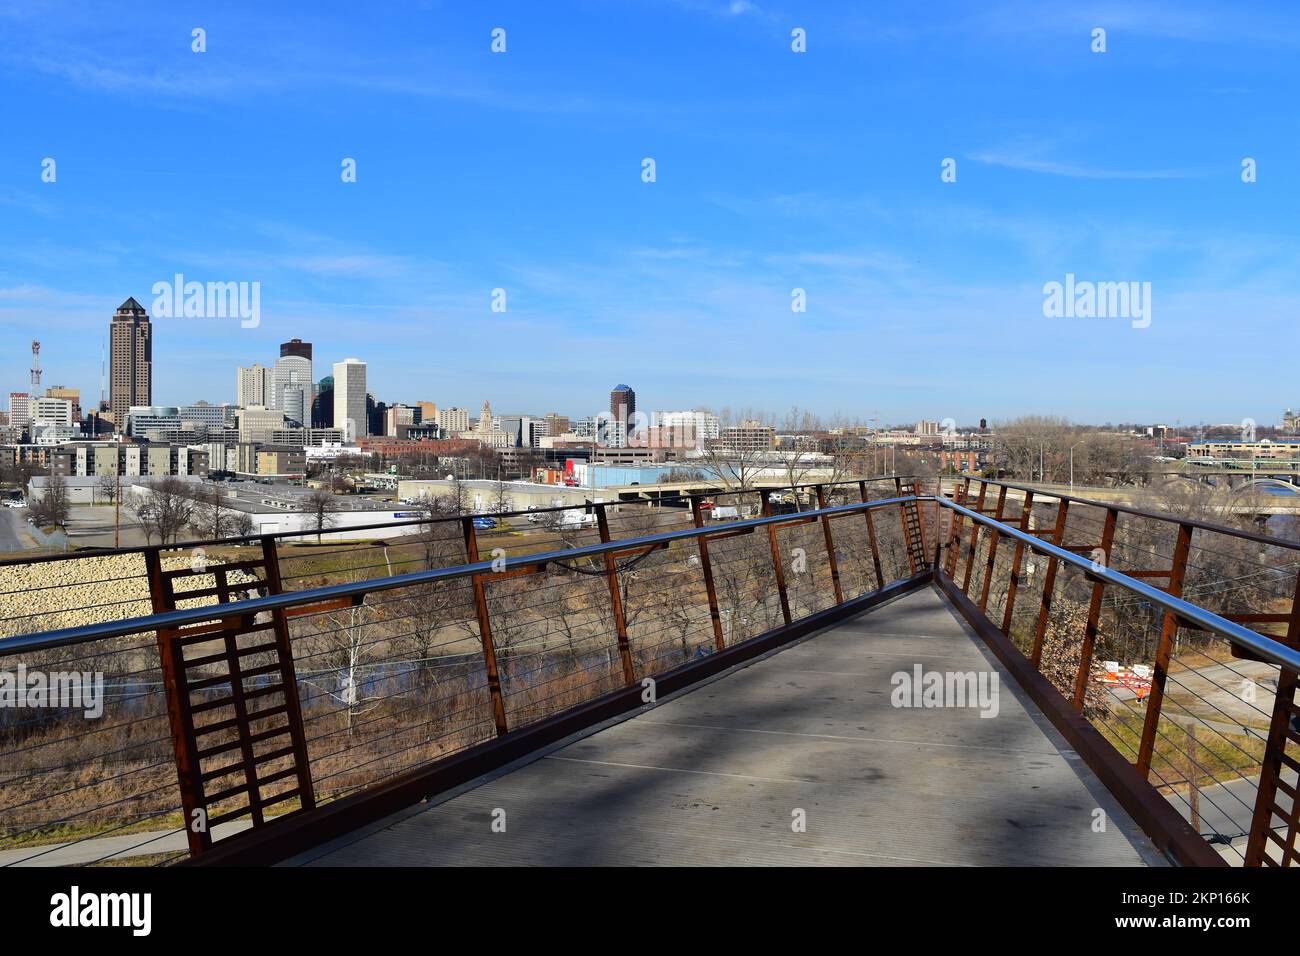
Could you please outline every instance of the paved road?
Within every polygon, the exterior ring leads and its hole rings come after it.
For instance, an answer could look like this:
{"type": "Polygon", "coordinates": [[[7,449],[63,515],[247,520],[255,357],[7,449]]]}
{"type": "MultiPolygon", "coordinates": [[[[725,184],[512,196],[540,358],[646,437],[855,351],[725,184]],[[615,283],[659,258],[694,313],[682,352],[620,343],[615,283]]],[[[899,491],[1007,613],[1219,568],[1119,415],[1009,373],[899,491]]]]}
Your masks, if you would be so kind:
{"type": "MultiPolygon", "coordinates": [[[[176,830],[150,832],[139,832],[82,840],[74,842],[27,847],[0,851],[0,867],[21,866],[78,866],[110,859],[120,860],[135,856],[161,854],[175,855],[187,852],[188,845],[186,835],[176,830]]],[[[233,821],[213,833],[220,837],[232,835],[248,828],[247,821],[233,821]]]]}
{"type": "Polygon", "coordinates": [[[509,772],[501,772],[436,805],[412,810],[290,861],[315,865],[440,865],[451,864],[562,865],[1141,865],[1161,862],[1155,850],[1042,717],[1027,710],[1010,680],[933,591],[924,589],[892,602],[545,754],[509,772]],[[893,676],[916,665],[928,670],[997,673],[1001,681],[997,715],[988,719],[968,707],[910,708],[892,705],[893,676]],[[1101,834],[1092,829],[1096,807],[1105,808],[1109,825],[1101,834]],[[492,831],[497,810],[505,810],[506,832],[492,831]],[[805,814],[806,829],[794,828],[799,810],[805,814]]]}
{"type": "Polygon", "coordinates": [[[34,544],[26,531],[26,510],[4,507],[0,507],[0,552],[15,552],[33,548],[34,544]]]}

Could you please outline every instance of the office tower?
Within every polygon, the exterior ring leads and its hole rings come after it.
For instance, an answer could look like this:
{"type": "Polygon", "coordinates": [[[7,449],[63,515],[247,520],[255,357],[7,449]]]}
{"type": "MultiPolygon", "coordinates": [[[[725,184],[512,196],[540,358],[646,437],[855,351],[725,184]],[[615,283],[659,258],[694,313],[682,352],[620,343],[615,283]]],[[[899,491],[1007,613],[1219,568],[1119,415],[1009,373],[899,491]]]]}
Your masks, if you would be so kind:
{"type": "Polygon", "coordinates": [[[110,322],[110,404],[116,432],[124,432],[130,406],[149,406],[152,402],[152,338],[150,321],[146,311],[132,296],[117,309],[110,322]]]}
{"type": "Polygon", "coordinates": [[[610,392],[610,413],[613,420],[627,426],[636,412],[636,398],[634,390],[625,384],[619,384],[610,392]]]}
{"type": "Polygon", "coordinates": [[[30,422],[30,403],[31,399],[28,393],[22,392],[11,392],[9,398],[9,425],[19,429],[25,428],[30,422]]]}
{"type": "Polygon", "coordinates": [[[333,427],[334,419],[334,381],[333,376],[325,376],[318,383],[312,405],[312,428],[328,428],[333,427]]]}
{"type": "Polygon", "coordinates": [[[366,364],[355,358],[349,358],[333,365],[334,393],[334,427],[346,429],[347,440],[351,441],[369,434],[367,418],[366,364]]]}
{"type": "Polygon", "coordinates": [[[269,407],[273,390],[272,369],[256,363],[250,367],[240,367],[237,371],[236,405],[241,407],[256,406],[269,407]]]}
{"type": "Polygon", "coordinates": [[[405,437],[411,427],[420,421],[420,411],[417,407],[400,404],[395,404],[387,407],[384,418],[384,435],[391,437],[405,437]]]}
{"type": "Polygon", "coordinates": [[[273,368],[271,402],[269,407],[284,411],[289,420],[309,424],[312,395],[312,346],[298,338],[280,345],[280,356],[273,368]]]}
{"type": "Polygon", "coordinates": [[[425,401],[417,401],[416,406],[420,411],[419,422],[425,424],[436,424],[438,411],[436,403],[425,401]]]}
{"type": "Polygon", "coordinates": [[[438,426],[452,436],[457,435],[470,429],[468,410],[457,407],[451,407],[438,410],[436,416],[438,426]]]}
{"type": "Polygon", "coordinates": [[[652,413],[651,425],[662,430],[669,429],[676,435],[688,438],[692,436],[701,440],[709,440],[718,439],[720,432],[720,421],[717,416],[703,410],[685,410],[681,411],[656,411],[652,413]]]}
{"type": "Polygon", "coordinates": [[[80,389],[75,387],[58,386],[50,386],[45,392],[45,398],[68,400],[72,405],[72,421],[77,422],[81,420],[82,414],[80,399],[80,389]]]}
{"type": "Polygon", "coordinates": [[[569,432],[571,428],[570,419],[557,413],[550,413],[545,416],[546,430],[546,434],[552,436],[557,436],[569,432]]]}

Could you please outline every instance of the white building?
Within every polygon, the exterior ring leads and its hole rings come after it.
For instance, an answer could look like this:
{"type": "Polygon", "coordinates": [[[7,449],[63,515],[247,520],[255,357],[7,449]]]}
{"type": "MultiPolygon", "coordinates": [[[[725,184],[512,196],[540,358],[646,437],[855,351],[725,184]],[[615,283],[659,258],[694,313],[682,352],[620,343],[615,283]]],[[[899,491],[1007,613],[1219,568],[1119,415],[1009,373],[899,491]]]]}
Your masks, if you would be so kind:
{"type": "Polygon", "coordinates": [[[717,439],[720,435],[720,420],[717,416],[702,410],[691,410],[687,411],[656,411],[652,413],[651,427],[670,428],[676,431],[682,431],[689,428],[696,437],[704,440],[717,439]]]}
{"type": "Polygon", "coordinates": [[[241,367],[237,369],[236,405],[242,407],[255,406],[270,407],[273,389],[272,370],[259,364],[247,368],[241,367]]]}
{"type": "Polygon", "coordinates": [[[272,393],[270,407],[284,412],[287,419],[309,425],[314,386],[312,375],[312,361],[303,355],[281,355],[274,365],[272,376],[272,393]]]}
{"type": "Polygon", "coordinates": [[[345,429],[347,442],[369,435],[367,416],[366,395],[366,364],[355,358],[348,358],[333,365],[334,389],[334,427],[345,429]]]}
{"type": "Polygon", "coordinates": [[[29,419],[31,424],[35,426],[47,425],[58,426],[69,426],[73,424],[73,404],[70,400],[64,399],[38,397],[30,400],[29,405],[29,419]]]}
{"type": "Polygon", "coordinates": [[[238,416],[240,442],[270,442],[275,431],[285,428],[285,413],[280,410],[273,410],[256,406],[239,409],[238,416]]]}
{"type": "Polygon", "coordinates": [[[465,409],[456,407],[442,409],[438,409],[436,415],[437,424],[442,429],[451,434],[456,434],[470,430],[469,412],[465,409]]]}

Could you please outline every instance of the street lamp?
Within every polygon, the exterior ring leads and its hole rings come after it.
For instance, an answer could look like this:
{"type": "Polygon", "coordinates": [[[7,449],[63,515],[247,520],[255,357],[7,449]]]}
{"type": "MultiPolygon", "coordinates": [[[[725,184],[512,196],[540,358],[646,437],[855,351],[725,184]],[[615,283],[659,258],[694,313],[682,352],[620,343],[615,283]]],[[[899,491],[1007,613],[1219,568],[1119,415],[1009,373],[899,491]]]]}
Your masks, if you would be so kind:
{"type": "Polygon", "coordinates": [[[1074,448],[1084,444],[1086,442],[1081,440],[1070,447],[1069,452],[1069,466],[1070,472],[1069,485],[1072,493],[1074,486],[1073,455],[1074,448]]]}

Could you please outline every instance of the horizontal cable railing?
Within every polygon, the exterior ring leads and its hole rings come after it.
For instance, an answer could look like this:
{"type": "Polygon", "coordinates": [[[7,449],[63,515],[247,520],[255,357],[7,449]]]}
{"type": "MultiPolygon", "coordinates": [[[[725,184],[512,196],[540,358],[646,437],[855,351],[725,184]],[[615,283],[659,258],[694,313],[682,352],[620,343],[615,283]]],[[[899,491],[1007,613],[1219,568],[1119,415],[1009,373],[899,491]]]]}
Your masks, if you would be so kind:
{"type": "Polygon", "coordinates": [[[1296,772],[1300,767],[1300,714],[1295,701],[1296,672],[1300,665],[1300,542],[1181,515],[1160,513],[1038,489],[971,478],[958,487],[955,500],[939,499],[949,519],[939,562],[940,575],[1055,688],[1060,698],[1077,712],[1231,864],[1296,864],[1296,772]]]}
{"type": "Polygon", "coordinates": [[[689,512],[595,505],[596,527],[536,528],[519,536],[480,527],[472,515],[434,523],[403,551],[381,548],[379,569],[345,564],[304,570],[291,591],[284,585],[293,561],[283,539],[268,536],[226,555],[213,548],[204,566],[171,560],[163,548],[138,554],[149,613],[22,633],[0,640],[0,666],[103,681],[95,707],[0,711],[0,865],[27,863],[175,862],[243,833],[362,791],[667,671],[863,597],[929,578],[921,535],[935,531],[910,488],[891,477],[884,488],[866,478],[841,487],[799,485],[785,502],[780,490],[708,495],[715,507],[736,509],[731,520],[711,520],[703,497],[692,498],[689,512]]]}
{"type": "Polygon", "coordinates": [[[594,504],[594,523],[563,527],[543,516],[520,535],[458,515],[348,563],[322,551],[300,557],[282,537],[266,536],[196,567],[156,548],[138,554],[144,596],[129,615],[0,638],[0,668],[100,678],[103,691],[91,707],[0,711],[0,863],[166,863],[201,854],[235,836],[360,793],[660,675],[827,611],[938,576],[995,627],[1206,840],[1247,865],[1294,862],[1296,716],[1297,622],[1291,541],[1072,497],[1044,509],[1031,490],[966,480],[955,500],[924,493],[912,478],[839,484],[707,495],[731,520],[710,519],[704,495],[689,498],[689,510],[594,504]],[[1287,628],[1272,637],[1250,626],[1287,628]]]}

